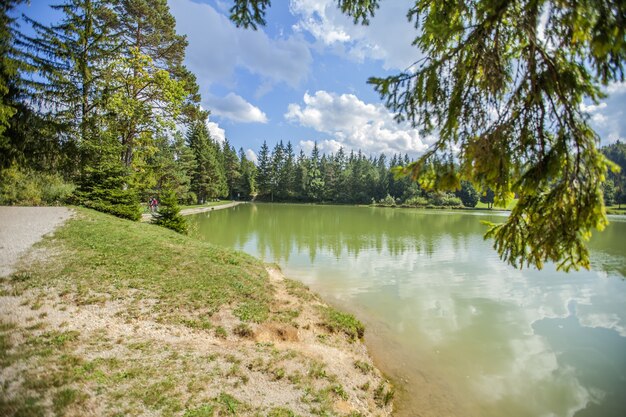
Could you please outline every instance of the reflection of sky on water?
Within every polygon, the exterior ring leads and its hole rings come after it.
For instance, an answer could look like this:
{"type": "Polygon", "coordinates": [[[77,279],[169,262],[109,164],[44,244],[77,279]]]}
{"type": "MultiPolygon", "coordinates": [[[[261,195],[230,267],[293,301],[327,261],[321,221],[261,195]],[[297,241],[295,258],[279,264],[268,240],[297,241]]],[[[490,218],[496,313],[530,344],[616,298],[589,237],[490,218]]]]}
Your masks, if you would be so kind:
{"type": "MultiPolygon", "coordinates": [[[[276,242],[261,231],[250,230],[237,246],[247,252],[280,262],[288,274],[303,281],[336,303],[349,306],[381,323],[382,335],[409,352],[415,351],[432,362],[432,368],[443,375],[459,393],[461,400],[475,403],[468,409],[472,415],[557,416],[626,415],[626,407],[620,400],[626,393],[626,283],[620,278],[626,262],[619,238],[626,229],[626,223],[611,225],[606,236],[610,242],[603,241],[602,236],[594,238],[593,265],[600,271],[584,271],[567,274],[556,272],[550,264],[542,271],[513,269],[499,261],[489,242],[483,241],[481,227],[467,226],[466,217],[477,224],[477,217],[455,214],[441,221],[446,214],[434,213],[418,220],[427,220],[429,231],[397,229],[395,235],[385,232],[387,224],[377,226],[381,232],[368,233],[369,225],[382,219],[376,217],[358,229],[343,231],[340,222],[334,229],[306,230],[308,235],[300,239],[286,231],[283,242],[276,242]],[[590,339],[602,338],[604,345],[590,347],[590,339]],[[341,250],[343,240],[349,242],[346,250],[341,250]],[[456,226],[447,229],[450,221],[456,226]]],[[[421,373],[422,364],[417,359],[407,366],[421,373]]]]}

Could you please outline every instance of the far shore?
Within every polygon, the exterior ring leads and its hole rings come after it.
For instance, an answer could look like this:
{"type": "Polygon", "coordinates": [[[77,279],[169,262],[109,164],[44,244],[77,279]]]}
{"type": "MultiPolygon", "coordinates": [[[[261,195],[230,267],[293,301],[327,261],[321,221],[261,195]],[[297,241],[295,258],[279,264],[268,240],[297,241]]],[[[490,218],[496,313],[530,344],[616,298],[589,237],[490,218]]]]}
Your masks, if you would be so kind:
{"type": "MultiPolygon", "coordinates": [[[[224,202],[224,204],[213,205],[211,206],[206,206],[194,207],[180,210],[180,214],[184,216],[189,215],[210,211],[225,209],[237,206],[237,205],[245,203],[241,201],[232,201],[230,202],[224,202]]],[[[152,217],[152,213],[143,213],[141,219],[142,222],[148,222],[152,217]]]]}

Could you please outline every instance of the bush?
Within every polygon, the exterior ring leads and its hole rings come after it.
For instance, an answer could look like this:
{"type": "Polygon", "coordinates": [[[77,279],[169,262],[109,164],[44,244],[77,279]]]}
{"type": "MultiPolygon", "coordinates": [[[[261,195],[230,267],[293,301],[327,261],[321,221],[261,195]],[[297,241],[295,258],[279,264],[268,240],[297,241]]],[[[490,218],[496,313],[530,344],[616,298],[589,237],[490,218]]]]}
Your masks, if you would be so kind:
{"type": "Polygon", "coordinates": [[[129,188],[126,182],[127,174],[127,169],[116,163],[100,163],[92,168],[87,169],[81,181],[80,187],[75,193],[75,203],[102,212],[114,215],[119,217],[136,221],[141,218],[141,210],[137,194],[133,189],[129,188]]]}
{"type": "Polygon", "coordinates": [[[427,199],[423,197],[417,197],[419,196],[415,197],[412,197],[406,200],[403,204],[404,206],[413,207],[424,207],[428,205],[429,204],[428,199],[427,199]]]}
{"type": "Polygon", "coordinates": [[[188,226],[185,218],[181,215],[176,196],[173,190],[164,190],[161,195],[158,212],[154,213],[152,223],[161,226],[168,228],[182,234],[188,234],[188,226]]]}
{"type": "Polygon", "coordinates": [[[15,164],[8,168],[0,171],[0,205],[57,205],[65,203],[72,194],[75,188],[74,184],[65,182],[60,175],[43,173],[20,167],[15,164]]]}
{"type": "Polygon", "coordinates": [[[465,207],[472,208],[476,206],[480,198],[480,193],[473,186],[471,182],[467,181],[461,181],[461,188],[455,192],[455,195],[461,199],[462,203],[465,207]]]}
{"type": "Polygon", "coordinates": [[[391,207],[396,205],[396,203],[393,197],[388,194],[387,195],[384,199],[381,199],[378,204],[384,206],[386,206],[391,207]]]}
{"type": "Polygon", "coordinates": [[[429,195],[429,199],[431,204],[435,206],[439,206],[458,207],[462,206],[462,203],[461,199],[457,197],[452,194],[441,192],[436,192],[438,193],[433,193],[429,195]]]}

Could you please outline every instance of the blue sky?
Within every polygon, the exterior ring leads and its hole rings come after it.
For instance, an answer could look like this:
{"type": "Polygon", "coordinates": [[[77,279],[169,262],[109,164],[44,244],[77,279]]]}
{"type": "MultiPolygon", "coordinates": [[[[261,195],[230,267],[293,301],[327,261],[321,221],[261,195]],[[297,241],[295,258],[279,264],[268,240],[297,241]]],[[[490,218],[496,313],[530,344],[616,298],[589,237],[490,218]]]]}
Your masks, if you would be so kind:
{"type": "MultiPolygon", "coordinates": [[[[290,0],[274,1],[267,15],[267,26],[255,31],[236,28],[228,19],[231,1],[215,0],[167,0],[177,21],[177,32],[186,35],[189,43],[186,64],[197,76],[204,108],[210,110],[209,128],[215,138],[222,141],[225,137],[237,148],[243,147],[251,157],[257,152],[265,139],[271,147],[278,141],[291,141],[297,151],[302,147],[308,154],[315,140],[324,152],[335,152],[341,145],[347,150],[361,150],[367,154],[405,152],[414,157],[424,151],[432,142],[432,138],[424,137],[406,124],[397,124],[366,81],[369,76],[382,76],[404,70],[418,58],[418,50],[410,45],[417,32],[406,18],[407,2],[384,0],[369,26],[358,26],[338,11],[335,0],[290,0]]],[[[596,104],[583,107],[590,115],[592,125],[600,135],[604,144],[626,139],[626,82],[611,84],[607,90],[609,97],[596,104]]],[[[33,0],[22,10],[29,16],[42,21],[54,19],[45,0],[33,0]]]]}

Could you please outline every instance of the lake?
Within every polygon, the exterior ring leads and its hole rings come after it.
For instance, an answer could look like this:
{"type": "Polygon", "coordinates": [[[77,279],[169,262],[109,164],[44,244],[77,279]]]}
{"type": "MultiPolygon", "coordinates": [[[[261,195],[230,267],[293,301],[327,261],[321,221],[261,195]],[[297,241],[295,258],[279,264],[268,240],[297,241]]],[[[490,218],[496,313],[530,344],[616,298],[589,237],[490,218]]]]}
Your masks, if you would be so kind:
{"type": "Polygon", "coordinates": [[[366,341],[378,365],[397,384],[397,416],[577,416],[626,417],[626,223],[616,217],[602,233],[595,233],[591,243],[593,270],[568,273],[558,272],[550,263],[541,271],[530,269],[517,270],[500,261],[490,242],[482,239],[486,228],[480,220],[505,221],[503,213],[281,204],[245,204],[229,209],[189,216],[196,235],[212,243],[244,251],[281,266],[286,276],[303,282],[330,303],[357,315],[367,326],[366,341]]]}

